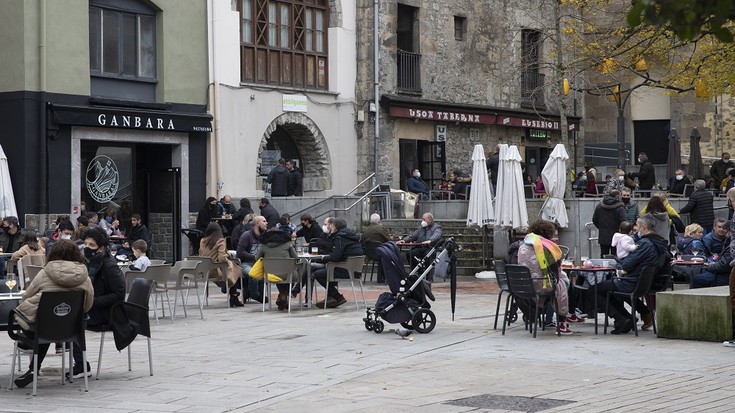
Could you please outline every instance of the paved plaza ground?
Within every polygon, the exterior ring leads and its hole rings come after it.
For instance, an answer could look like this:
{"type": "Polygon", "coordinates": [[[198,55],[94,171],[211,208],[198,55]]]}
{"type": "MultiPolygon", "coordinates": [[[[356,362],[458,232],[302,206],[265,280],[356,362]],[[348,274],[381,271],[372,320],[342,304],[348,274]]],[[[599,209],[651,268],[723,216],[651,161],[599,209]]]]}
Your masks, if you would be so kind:
{"type": "MultiPolygon", "coordinates": [[[[212,288],[213,295],[201,321],[194,305],[189,307],[189,317],[170,322],[168,317],[153,325],[154,377],[148,374],[145,341],[140,338],[133,343],[133,372],[127,371],[126,353],[116,353],[111,338],[106,344],[101,380],[91,380],[89,393],[83,391],[81,379],[61,387],[59,380],[60,357],[50,355],[44,364],[36,398],[29,388],[8,390],[12,341],[0,338],[0,412],[383,412],[406,411],[437,412],[501,412],[505,411],[592,412],[612,411],[713,412],[735,410],[735,350],[717,343],[659,339],[650,331],[620,336],[594,334],[593,322],[571,325],[575,335],[558,337],[550,331],[542,332],[534,340],[519,322],[512,325],[504,336],[492,328],[497,292],[494,280],[460,280],[455,322],[451,318],[447,284],[435,283],[437,326],[430,334],[414,334],[412,341],[391,333],[389,324],[381,335],[364,330],[362,319],[365,310],[355,311],[353,301],[333,310],[296,310],[292,315],[275,310],[263,313],[255,303],[236,309],[226,308],[226,300],[212,288]]],[[[95,370],[100,334],[88,333],[88,356],[95,370]]],[[[368,283],[368,304],[372,305],[384,286],[368,283]]]]}

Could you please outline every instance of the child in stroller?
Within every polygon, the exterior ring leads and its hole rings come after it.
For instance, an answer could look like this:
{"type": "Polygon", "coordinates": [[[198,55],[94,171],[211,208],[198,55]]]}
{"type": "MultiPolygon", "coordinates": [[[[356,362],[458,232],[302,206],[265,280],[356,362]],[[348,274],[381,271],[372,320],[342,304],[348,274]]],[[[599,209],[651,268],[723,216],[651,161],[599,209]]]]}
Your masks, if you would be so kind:
{"type": "MultiPolygon", "coordinates": [[[[448,238],[433,247],[411,273],[407,274],[397,246],[392,242],[386,242],[377,247],[376,251],[381,258],[385,278],[391,292],[384,292],[379,296],[374,308],[367,308],[364,320],[365,329],[380,334],[384,328],[383,320],[392,323],[400,323],[403,327],[414,330],[420,333],[428,333],[433,330],[436,324],[436,317],[428,300],[436,301],[431,291],[431,284],[425,280],[428,273],[437,267],[437,276],[446,276],[438,271],[440,264],[451,260],[451,254],[457,247],[452,238],[448,238]],[[442,249],[433,262],[428,262],[438,249],[442,249]]],[[[451,266],[443,266],[451,271],[451,266]]]]}

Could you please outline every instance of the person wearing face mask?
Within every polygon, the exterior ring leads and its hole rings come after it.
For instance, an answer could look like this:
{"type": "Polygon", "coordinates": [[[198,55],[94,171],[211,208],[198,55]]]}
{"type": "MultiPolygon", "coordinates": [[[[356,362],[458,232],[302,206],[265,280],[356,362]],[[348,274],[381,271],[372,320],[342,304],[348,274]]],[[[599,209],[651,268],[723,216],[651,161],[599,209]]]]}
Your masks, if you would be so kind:
{"type": "Polygon", "coordinates": [[[683,196],[685,189],[685,185],[692,184],[691,180],[687,177],[682,169],[677,169],[674,176],[669,180],[668,189],[669,194],[673,194],[675,196],[683,196]]]}
{"type": "Polygon", "coordinates": [[[587,179],[585,171],[580,171],[577,175],[573,183],[573,188],[576,196],[582,196],[586,190],[587,186],[587,179]]]}
{"type": "Polygon", "coordinates": [[[735,168],[735,164],[730,159],[730,154],[726,152],[723,152],[721,158],[713,162],[713,163],[710,169],[710,176],[714,179],[715,184],[719,184],[721,181],[727,177],[726,171],[731,168],[735,168]]]}
{"type": "MultiPolygon", "coordinates": [[[[398,244],[407,243],[417,243],[422,245],[411,248],[407,255],[411,268],[414,269],[430,250],[432,245],[434,245],[442,239],[442,229],[440,225],[434,221],[433,214],[428,212],[423,214],[418,228],[412,233],[397,242],[398,244]]],[[[428,276],[427,281],[432,281],[428,276]]]]}
{"type": "Polygon", "coordinates": [[[622,191],[625,186],[624,179],[625,181],[625,172],[620,169],[614,169],[612,177],[608,181],[605,187],[604,192],[605,194],[609,194],[612,190],[622,191]]]}
{"type": "Polygon", "coordinates": [[[624,187],[621,191],[621,199],[624,208],[626,212],[627,221],[632,223],[636,221],[639,215],[639,208],[636,201],[632,196],[632,192],[630,188],[624,187]]]}
{"type": "Polygon", "coordinates": [[[212,217],[213,218],[219,217],[219,209],[217,206],[217,202],[216,198],[212,197],[208,197],[202,207],[198,213],[195,228],[203,232],[204,232],[211,221],[212,217]]]}
{"type": "MultiPolygon", "coordinates": [[[[100,228],[93,228],[86,231],[84,243],[84,254],[86,267],[94,289],[94,298],[92,307],[88,312],[87,329],[94,330],[110,323],[110,310],[112,306],[123,301],[125,297],[125,283],[123,275],[114,258],[108,253],[109,239],[105,231],[100,228]]],[[[80,346],[74,346],[73,356],[75,362],[72,373],[74,378],[80,378],[86,375],[91,377],[91,368],[88,362],[85,370],[82,360],[82,352],[80,346]]]]}
{"type": "Polygon", "coordinates": [[[278,223],[280,216],[279,212],[272,206],[267,198],[261,198],[259,202],[259,207],[261,211],[261,214],[266,220],[269,228],[275,227],[278,223]]]}
{"type": "Polygon", "coordinates": [[[410,177],[406,181],[406,191],[417,194],[421,194],[422,197],[426,199],[430,199],[430,190],[428,186],[421,178],[421,172],[417,169],[413,169],[410,177]]]}
{"type": "Polygon", "coordinates": [[[592,219],[593,224],[599,229],[598,242],[600,246],[601,257],[608,254],[616,254],[616,248],[612,246],[613,235],[618,231],[621,223],[627,221],[627,217],[620,198],[620,191],[614,190],[608,195],[604,196],[602,200],[595,208],[592,219]]]}
{"type": "MultiPolygon", "coordinates": [[[[341,218],[334,218],[329,226],[330,232],[329,237],[332,242],[332,248],[327,255],[312,261],[314,262],[321,263],[345,261],[348,257],[361,256],[364,254],[360,239],[360,235],[353,230],[346,227],[346,221],[341,218]]],[[[313,272],[313,278],[321,285],[327,289],[327,299],[316,303],[316,308],[335,308],[345,303],[346,299],[338,290],[337,282],[330,282],[327,286],[327,272],[326,267],[313,272]]],[[[334,274],[335,278],[349,278],[350,274],[344,268],[336,268],[334,274]]]]}
{"type": "Polygon", "coordinates": [[[644,152],[641,152],[638,157],[638,161],[641,165],[639,171],[640,172],[634,172],[629,175],[634,178],[638,178],[639,182],[638,185],[640,190],[651,190],[656,182],[654,166],[649,160],[647,156],[644,152]]]}

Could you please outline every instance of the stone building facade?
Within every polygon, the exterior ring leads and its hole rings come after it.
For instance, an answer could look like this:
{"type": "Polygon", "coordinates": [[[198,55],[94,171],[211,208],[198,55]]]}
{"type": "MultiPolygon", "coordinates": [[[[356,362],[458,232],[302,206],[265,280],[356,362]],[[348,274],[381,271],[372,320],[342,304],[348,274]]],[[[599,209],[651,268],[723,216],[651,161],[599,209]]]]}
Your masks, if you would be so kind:
{"type": "MultiPolygon", "coordinates": [[[[379,105],[375,105],[373,58],[374,48],[374,1],[357,0],[358,65],[357,70],[357,150],[358,174],[365,175],[376,170],[379,183],[386,183],[395,188],[402,188],[412,168],[419,168],[424,180],[436,189],[441,182],[442,174],[453,169],[471,172],[471,155],[475,143],[483,144],[487,153],[492,153],[497,143],[517,144],[531,174],[539,173],[553,146],[560,141],[559,101],[555,76],[545,63],[551,61],[554,46],[547,36],[553,13],[543,1],[517,3],[498,0],[485,2],[404,0],[378,2],[379,105]],[[375,137],[374,110],[379,110],[379,139],[375,137]]],[[[578,131],[580,119],[569,116],[569,127],[572,132],[578,131]]]]}

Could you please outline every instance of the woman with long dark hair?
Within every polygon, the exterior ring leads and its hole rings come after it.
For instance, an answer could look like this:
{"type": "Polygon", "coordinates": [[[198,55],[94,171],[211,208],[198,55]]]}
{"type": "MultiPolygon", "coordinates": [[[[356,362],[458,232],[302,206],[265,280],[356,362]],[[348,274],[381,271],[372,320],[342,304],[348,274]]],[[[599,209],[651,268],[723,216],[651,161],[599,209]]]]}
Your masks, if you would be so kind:
{"type": "Polygon", "coordinates": [[[204,204],[198,213],[196,224],[195,228],[199,230],[204,232],[207,228],[210,223],[212,218],[219,217],[219,210],[217,206],[217,199],[211,196],[206,199],[204,204]]]}
{"type": "Polygon", "coordinates": [[[239,294],[235,286],[242,271],[237,269],[233,261],[229,260],[229,255],[226,248],[226,242],[220,226],[215,222],[210,222],[205,229],[204,236],[201,240],[199,252],[200,256],[209,257],[215,262],[228,262],[228,267],[227,274],[221,274],[218,269],[214,269],[210,270],[209,277],[218,280],[218,283],[225,292],[225,286],[229,287],[230,299],[230,307],[242,307],[243,303],[238,298],[239,294]]]}

